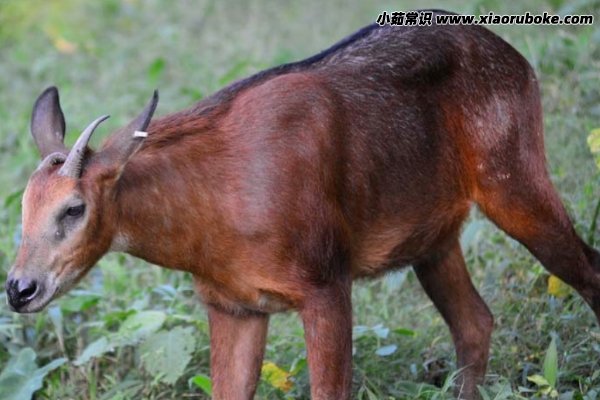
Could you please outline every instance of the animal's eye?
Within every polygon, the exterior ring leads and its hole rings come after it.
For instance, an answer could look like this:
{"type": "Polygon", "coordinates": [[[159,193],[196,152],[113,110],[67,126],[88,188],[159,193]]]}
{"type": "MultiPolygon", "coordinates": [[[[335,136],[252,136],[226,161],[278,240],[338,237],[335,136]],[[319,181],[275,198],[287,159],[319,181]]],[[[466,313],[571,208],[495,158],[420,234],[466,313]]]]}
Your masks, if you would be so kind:
{"type": "Polygon", "coordinates": [[[84,214],[85,206],[86,205],[82,204],[81,205],[70,207],[66,210],[66,215],[73,217],[79,217],[84,214]]]}

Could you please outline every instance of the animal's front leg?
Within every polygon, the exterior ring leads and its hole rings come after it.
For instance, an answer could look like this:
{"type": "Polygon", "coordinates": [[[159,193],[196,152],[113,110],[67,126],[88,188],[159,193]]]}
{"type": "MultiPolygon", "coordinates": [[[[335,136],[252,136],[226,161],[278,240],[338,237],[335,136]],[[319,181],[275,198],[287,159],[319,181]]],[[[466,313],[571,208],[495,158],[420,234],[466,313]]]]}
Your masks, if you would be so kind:
{"type": "Polygon", "coordinates": [[[257,313],[245,315],[235,315],[208,305],[208,312],[211,348],[211,374],[213,389],[213,398],[217,400],[235,400],[252,399],[254,395],[260,374],[264,351],[268,325],[268,315],[257,313]]]}
{"type": "Polygon", "coordinates": [[[349,280],[320,288],[309,293],[301,311],[301,315],[304,326],[310,376],[311,396],[312,400],[342,400],[350,398],[352,375],[352,321],[351,298],[351,284],[349,280]]]}

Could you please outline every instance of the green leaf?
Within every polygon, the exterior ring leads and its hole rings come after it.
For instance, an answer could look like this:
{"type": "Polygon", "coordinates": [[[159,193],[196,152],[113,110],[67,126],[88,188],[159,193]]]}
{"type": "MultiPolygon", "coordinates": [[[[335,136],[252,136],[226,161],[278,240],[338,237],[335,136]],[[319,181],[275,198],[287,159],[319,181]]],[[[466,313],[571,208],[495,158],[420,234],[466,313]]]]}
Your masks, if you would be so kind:
{"type": "Polygon", "coordinates": [[[193,384],[203,390],[207,395],[212,396],[212,383],[211,378],[206,375],[202,374],[200,374],[191,378],[189,381],[190,384],[193,384]]]}
{"type": "Polygon", "coordinates": [[[96,293],[85,291],[72,291],[68,297],[63,299],[60,303],[61,311],[68,312],[82,312],[87,310],[98,303],[102,296],[96,293]]]}
{"type": "Polygon", "coordinates": [[[133,379],[130,377],[120,380],[111,385],[110,389],[102,394],[97,400],[122,400],[137,399],[141,398],[140,393],[144,388],[144,382],[141,380],[133,379]]]}
{"type": "Polygon", "coordinates": [[[98,357],[109,351],[111,351],[115,348],[124,346],[137,344],[148,337],[161,328],[166,318],[166,313],[159,311],[141,311],[130,315],[123,323],[118,332],[109,334],[89,344],[80,356],[74,362],[75,365],[81,365],[90,361],[90,359],[98,357]]]}
{"type": "Polygon", "coordinates": [[[140,347],[142,364],[147,371],[151,374],[159,375],[161,380],[168,384],[174,384],[184,372],[187,365],[191,359],[195,346],[196,342],[192,327],[182,327],[178,326],[168,331],[162,331],[152,334],[140,347]]]}
{"type": "Polygon", "coordinates": [[[409,329],[403,328],[397,328],[393,330],[394,333],[405,336],[409,336],[413,337],[417,335],[418,334],[414,331],[409,329]]]}
{"type": "Polygon", "coordinates": [[[107,337],[103,337],[88,345],[79,357],[74,361],[74,365],[78,366],[82,365],[86,363],[93,358],[98,357],[111,350],[112,348],[109,343],[107,337]]]}
{"type": "Polygon", "coordinates": [[[58,306],[53,306],[48,309],[48,314],[55,328],[56,333],[60,343],[62,347],[64,342],[63,331],[63,319],[61,310],[58,306]]]}
{"type": "Polygon", "coordinates": [[[367,395],[368,400],[378,400],[378,398],[369,388],[365,386],[365,391],[367,395]]]}
{"type": "Polygon", "coordinates": [[[483,400],[491,400],[491,397],[485,389],[484,387],[480,386],[478,386],[479,393],[482,399],[483,400]]]}
{"type": "Polygon", "coordinates": [[[543,373],[545,378],[548,382],[550,386],[554,388],[556,387],[558,371],[558,361],[556,341],[554,335],[551,340],[550,344],[546,352],[543,365],[543,373]]]}
{"type": "Polygon", "coordinates": [[[377,349],[375,353],[380,356],[384,356],[382,357],[388,356],[392,354],[397,350],[397,346],[395,345],[386,345],[388,346],[379,347],[381,348],[377,349]]]}
{"type": "Polygon", "coordinates": [[[153,311],[141,311],[131,315],[124,321],[116,335],[118,345],[133,345],[147,338],[161,328],[166,318],[166,314],[161,311],[153,311]]]}
{"type": "Polygon", "coordinates": [[[305,357],[300,357],[295,360],[290,369],[290,373],[293,377],[293,375],[297,375],[301,370],[305,369],[307,365],[307,361],[305,357]]]}
{"type": "Polygon", "coordinates": [[[535,384],[540,387],[545,387],[549,386],[549,383],[545,377],[535,374],[537,375],[534,375],[527,377],[527,380],[535,384]]]}
{"type": "Polygon", "coordinates": [[[42,387],[44,377],[50,372],[66,362],[65,358],[56,359],[39,369],[35,363],[36,355],[33,349],[29,348],[24,348],[16,355],[11,358],[4,369],[0,374],[0,398],[4,400],[14,400],[31,399],[34,393],[42,387]]]}

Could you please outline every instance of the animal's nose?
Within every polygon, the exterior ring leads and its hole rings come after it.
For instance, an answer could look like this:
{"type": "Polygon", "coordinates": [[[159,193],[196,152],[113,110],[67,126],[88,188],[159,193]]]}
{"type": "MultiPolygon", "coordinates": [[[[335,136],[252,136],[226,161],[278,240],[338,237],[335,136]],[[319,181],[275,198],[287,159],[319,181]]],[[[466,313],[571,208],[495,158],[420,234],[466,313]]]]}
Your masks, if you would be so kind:
{"type": "Polygon", "coordinates": [[[36,280],[26,278],[14,279],[9,278],[6,283],[6,289],[10,305],[16,310],[26,305],[37,295],[38,287],[36,280]]]}

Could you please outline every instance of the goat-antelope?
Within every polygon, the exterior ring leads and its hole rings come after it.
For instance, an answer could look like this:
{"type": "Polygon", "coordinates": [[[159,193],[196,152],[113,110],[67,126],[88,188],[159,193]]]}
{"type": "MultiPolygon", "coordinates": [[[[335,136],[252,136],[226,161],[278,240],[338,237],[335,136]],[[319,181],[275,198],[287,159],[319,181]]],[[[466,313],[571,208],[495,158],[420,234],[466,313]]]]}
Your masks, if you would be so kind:
{"type": "Polygon", "coordinates": [[[579,238],[547,174],[544,155],[542,113],[537,80],[528,62],[503,40],[481,26],[419,26],[415,27],[368,26],[325,51],[302,61],[275,67],[231,85],[185,110],[150,121],[157,103],[157,94],[134,121],[111,135],[98,152],[87,147],[88,139],[105,116],[93,121],[69,152],[63,143],[65,124],[56,88],[48,88],[35,103],[30,129],[43,160],[31,177],[23,196],[22,242],[6,284],[9,303],[17,312],[36,312],[72,287],[107,251],[123,251],[158,265],[190,272],[209,314],[214,397],[218,399],[247,399],[253,396],[261,368],[269,313],[298,309],[304,325],[313,399],[350,399],[352,340],[351,283],[354,278],[374,276],[409,264],[450,327],[461,371],[456,390],[462,398],[474,398],[485,374],[493,317],[472,284],[458,243],[459,231],[473,202],[499,227],[527,247],[547,269],[575,288],[600,318],[600,255],[579,238]]]}

